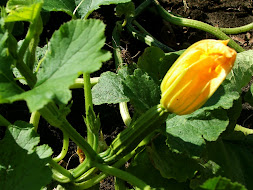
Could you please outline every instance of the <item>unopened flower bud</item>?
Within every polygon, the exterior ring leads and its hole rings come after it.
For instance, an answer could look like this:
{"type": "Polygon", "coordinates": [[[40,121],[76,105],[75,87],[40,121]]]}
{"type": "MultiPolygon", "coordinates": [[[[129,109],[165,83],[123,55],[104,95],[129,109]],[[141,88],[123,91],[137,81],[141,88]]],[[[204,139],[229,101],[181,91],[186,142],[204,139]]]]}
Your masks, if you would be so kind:
{"type": "Polygon", "coordinates": [[[162,106],[170,112],[180,115],[189,114],[200,108],[215,92],[224,80],[233,67],[236,57],[236,51],[227,46],[228,40],[201,40],[191,46],[180,56],[169,70],[162,81],[161,88],[162,96],[160,101],[162,106]]]}

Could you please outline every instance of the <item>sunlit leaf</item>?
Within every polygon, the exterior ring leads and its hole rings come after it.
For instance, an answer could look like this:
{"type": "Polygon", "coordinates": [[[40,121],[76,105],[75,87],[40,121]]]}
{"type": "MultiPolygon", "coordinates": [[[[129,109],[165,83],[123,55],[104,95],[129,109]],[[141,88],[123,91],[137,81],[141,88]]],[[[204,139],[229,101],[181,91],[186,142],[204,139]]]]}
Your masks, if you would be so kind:
{"type": "Polygon", "coordinates": [[[50,41],[48,51],[42,64],[42,67],[37,75],[38,79],[33,89],[18,95],[6,98],[11,101],[20,100],[26,100],[30,111],[39,110],[48,103],[54,101],[60,104],[65,104],[71,99],[71,92],[68,87],[72,85],[77,77],[84,72],[91,73],[97,70],[101,67],[102,62],[108,60],[110,57],[110,53],[101,50],[105,41],[104,32],[105,26],[100,20],[73,20],[61,26],[59,30],[55,32],[50,41]]]}
{"type": "Polygon", "coordinates": [[[43,2],[42,0],[25,0],[27,1],[21,0],[9,0],[7,4],[6,8],[9,13],[7,17],[5,18],[5,22],[25,21],[32,22],[37,18],[40,13],[40,12],[43,2]]]}

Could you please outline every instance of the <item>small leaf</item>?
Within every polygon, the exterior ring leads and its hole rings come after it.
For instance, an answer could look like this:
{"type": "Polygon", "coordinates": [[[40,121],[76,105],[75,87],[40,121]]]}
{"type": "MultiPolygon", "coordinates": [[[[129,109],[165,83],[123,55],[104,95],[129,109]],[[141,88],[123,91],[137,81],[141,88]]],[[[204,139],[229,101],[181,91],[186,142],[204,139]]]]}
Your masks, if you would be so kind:
{"type": "Polygon", "coordinates": [[[31,125],[24,122],[16,122],[13,126],[9,126],[6,132],[3,140],[1,140],[0,147],[1,152],[0,163],[0,189],[7,189],[18,190],[22,189],[31,190],[39,189],[43,186],[47,185],[51,181],[52,177],[52,173],[50,169],[46,164],[49,162],[52,151],[50,147],[46,145],[35,147],[39,142],[39,138],[36,134],[31,125]]]}
{"type": "Polygon", "coordinates": [[[149,76],[145,73],[143,73],[140,69],[136,69],[133,75],[131,75],[127,76],[124,82],[124,94],[129,98],[131,103],[133,104],[135,108],[139,113],[143,113],[147,111],[147,110],[155,105],[159,104],[160,96],[160,89],[156,82],[149,76]]]}
{"type": "Polygon", "coordinates": [[[163,177],[162,176],[159,171],[154,167],[149,155],[148,151],[144,150],[143,151],[137,154],[134,158],[129,167],[127,170],[129,172],[145,182],[145,183],[149,185],[153,188],[161,190],[180,190],[184,189],[185,190],[189,190],[188,185],[187,183],[180,183],[175,180],[171,179],[167,179],[163,177]]]}
{"type": "Polygon", "coordinates": [[[123,75],[120,73],[116,74],[112,72],[106,72],[102,74],[98,82],[92,89],[92,94],[93,102],[95,105],[99,105],[107,103],[108,104],[114,103],[114,104],[122,102],[127,102],[130,100],[129,99],[124,93],[124,88],[122,82],[124,79],[123,75]]]}
{"type": "Polygon", "coordinates": [[[180,55],[183,51],[174,52],[168,53],[165,54],[160,48],[156,47],[147,47],[144,52],[139,58],[137,63],[139,67],[140,68],[144,71],[148,73],[152,78],[156,80],[160,80],[163,79],[163,78],[169,69],[176,60],[180,55]]]}
{"type": "Polygon", "coordinates": [[[193,178],[195,174],[199,167],[197,161],[183,154],[172,152],[165,143],[166,138],[165,138],[160,135],[159,137],[152,141],[152,146],[148,150],[148,151],[155,166],[160,172],[163,177],[169,179],[174,179],[178,181],[179,182],[186,182],[188,178],[189,179],[193,178]]]}

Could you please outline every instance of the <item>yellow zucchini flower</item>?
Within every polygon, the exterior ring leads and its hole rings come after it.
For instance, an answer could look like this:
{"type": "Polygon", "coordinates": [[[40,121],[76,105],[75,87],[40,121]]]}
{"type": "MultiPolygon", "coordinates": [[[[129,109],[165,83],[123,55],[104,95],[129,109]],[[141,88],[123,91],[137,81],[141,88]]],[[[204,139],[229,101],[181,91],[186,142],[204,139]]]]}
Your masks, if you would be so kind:
{"type": "Polygon", "coordinates": [[[189,114],[200,108],[215,92],[224,80],[233,67],[236,56],[236,51],[227,46],[228,40],[202,40],[190,46],[175,62],[165,76],[161,84],[161,89],[162,95],[160,104],[170,112],[180,115],[189,114]]]}

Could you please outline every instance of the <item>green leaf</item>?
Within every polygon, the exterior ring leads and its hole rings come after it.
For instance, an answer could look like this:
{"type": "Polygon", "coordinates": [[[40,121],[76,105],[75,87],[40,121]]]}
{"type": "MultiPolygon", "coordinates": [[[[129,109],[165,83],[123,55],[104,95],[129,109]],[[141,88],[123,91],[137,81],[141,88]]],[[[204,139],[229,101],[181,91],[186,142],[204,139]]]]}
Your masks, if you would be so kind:
{"type": "Polygon", "coordinates": [[[129,98],[124,94],[124,89],[122,81],[126,78],[123,76],[127,75],[127,71],[128,72],[126,67],[123,67],[125,68],[119,70],[118,74],[116,74],[112,72],[106,72],[101,75],[99,80],[97,84],[92,88],[92,93],[93,103],[96,105],[106,104],[105,103],[109,104],[113,103],[114,104],[122,102],[128,102],[129,98]]]}
{"type": "Polygon", "coordinates": [[[121,16],[125,15],[125,17],[133,17],[135,13],[135,6],[133,2],[128,2],[126,3],[118,4],[116,7],[116,15],[119,17],[123,17],[121,16]]]}
{"type": "Polygon", "coordinates": [[[153,188],[161,190],[182,190],[182,189],[186,190],[190,189],[187,183],[180,183],[175,180],[171,179],[167,179],[163,177],[162,176],[159,171],[154,167],[149,155],[147,151],[143,149],[143,151],[137,154],[134,158],[129,167],[127,170],[129,172],[145,182],[145,183],[149,185],[153,188]]]}
{"type": "Polygon", "coordinates": [[[220,177],[216,177],[209,179],[202,185],[196,190],[247,190],[244,186],[240,184],[235,182],[230,182],[232,181],[224,177],[218,176],[220,177]]]}
{"type": "Polygon", "coordinates": [[[82,18],[86,18],[95,10],[100,8],[100,6],[105,5],[115,4],[124,3],[131,1],[132,0],[75,0],[75,2],[78,7],[77,11],[81,17],[82,18]]]}
{"type": "MultiPolygon", "coordinates": [[[[248,144],[245,144],[240,142],[236,143],[236,142],[223,141],[219,139],[218,141],[207,144],[207,149],[205,158],[210,160],[219,166],[218,170],[214,174],[220,176],[225,177],[231,180],[231,181],[239,183],[243,185],[248,189],[253,189],[253,183],[250,176],[253,176],[253,168],[252,164],[253,155],[251,150],[248,144]]],[[[228,183],[225,189],[232,189],[236,187],[243,187],[240,185],[232,182],[228,183]]],[[[199,180],[201,185],[203,183],[201,177],[195,179],[196,181],[199,180]]],[[[208,187],[207,185],[203,187],[208,187]]],[[[224,183],[218,184],[221,185],[224,183]]],[[[211,182],[214,183],[216,182],[211,182]]]]}
{"type": "Polygon", "coordinates": [[[44,0],[44,2],[43,9],[49,11],[61,11],[65,12],[71,16],[75,15],[77,11],[78,14],[77,17],[86,18],[88,17],[90,13],[99,8],[101,7],[99,6],[106,5],[115,4],[128,2],[131,0],[44,0]]]}
{"type": "Polygon", "coordinates": [[[253,85],[251,85],[249,91],[245,94],[244,99],[244,100],[250,104],[252,107],[253,105],[253,85]]]}
{"type": "Polygon", "coordinates": [[[160,98],[160,89],[156,82],[149,76],[145,73],[140,70],[141,69],[136,69],[133,75],[131,75],[127,76],[123,84],[124,86],[124,93],[130,100],[130,101],[134,106],[137,112],[142,113],[146,112],[147,110],[155,105],[159,104],[160,98]]]}
{"type": "Polygon", "coordinates": [[[182,116],[171,114],[168,118],[166,122],[167,143],[169,147],[176,151],[182,152],[186,153],[191,156],[200,156],[205,147],[206,143],[205,141],[213,141],[217,140],[221,133],[225,130],[229,123],[229,121],[225,110],[216,110],[207,112],[207,111],[203,112],[202,110],[198,110],[191,114],[182,116]]]}
{"type": "Polygon", "coordinates": [[[0,163],[0,189],[6,189],[18,190],[22,189],[31,190],[39,189],[43,186],[47,185],[51,180],[52,173],[49,167],[46,166],[50,159],[52,152],[51,148],[46,145],[35,147],[39,142],[39,138],[33,129],[33,126],[24,122],[16,122],[13,126],[9,126],[6,131],[5,136],[3,140],[1,140],[0,147],[1,152],[0,163]]]}
{"type": "Polygon", "coordinates": [[[42,0],[25,0],[27,1],[21,0],[9,0],[6,7],[7,11],[8,12],[9,12],[8,16],[5,18],[5,22],[9,22],[24,21],[32,22],[36,20],[36,19],[40,14],[40,12],[43,2],[42,0]]]}
{"type": "Polygon", "coordinates": [[[171,178],[176,180],[179,182],[186,182],[188,178],[189,179],[193,178],[195,174],[199,167],[198,163],[194,159],[190,158],[184,154],[176,153],[170,150],[166,144],[165,145],[166,138],[160,135],[160,136],[153,140],[151,148],[148,149],[148,151],[152,160],[152,162],[159,171],[164,178],[171,179],[171,178]]]}
{"type": "Polygon", "coordinates": [[[91,73],[97,70],[101,67],[102,62],[107,60],[111,57],[110,53],[102,50],[105,40],[104,33],[105,26],[100,20],[73,20],[61,26],[59,30],[54,33],[50,41],[48,51],[37,76],[38,78],[37,82],[32,90],[23,93],[9,98],[7,99],[11,101],[20,100],[26,100],[29,108],[31,112],[42,108],[48,103],[54,101],[60,104],[67,104],[71,97],[71,92],[68,87],[72,85],[77,77],[84,72],[91,73]]]}
{"type": "Polygon", "coordinates": [[[110,72],[103,73],[100,78],[98,84],[94,86],[92,90],[93,102],[96,105],[107,103],[112,103],[116,104],[117,103],[131,101],[135,108],[139,113],[143,113],[153,106],[159,103],[160,97],[160,91],[159,87],[155,81],[149,76],[145,73],[138,69],[136,69],[132,75],[131,72],[126,66],[124,69],[120,69],[117,74],[110,72]]]}
{"type": "Polygon", "coordinates": [[[44,0],[44,3],[42,8],[45,10],[50,11],[61,11],[66,13],[70,15],[71,16],[73,16],[73,12],[75,8],[78,5],[76,5],[74,0],[44,0]]]}

